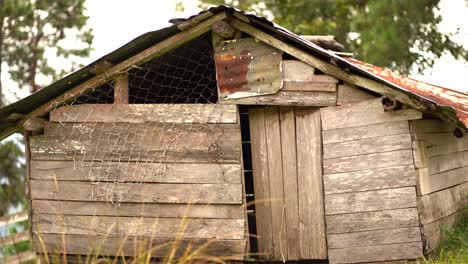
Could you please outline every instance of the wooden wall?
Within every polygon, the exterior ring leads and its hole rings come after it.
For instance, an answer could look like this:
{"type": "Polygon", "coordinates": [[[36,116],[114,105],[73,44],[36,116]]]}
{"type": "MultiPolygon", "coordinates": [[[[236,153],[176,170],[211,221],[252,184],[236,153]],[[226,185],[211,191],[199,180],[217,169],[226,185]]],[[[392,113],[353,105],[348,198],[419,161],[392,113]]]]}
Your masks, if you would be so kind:
{"type": "Polygon", "coordinates": [[[60,108],[51,113],[50,122],[46,122],[43,135],[31,136],[29,145],[31,153],[30,168],[33,240],[37,252],[77,254],[88,254],[99,245],[99,254],[135,256],[145,243],[156,245],[170,243],[153,251],[153,257],[163,257],[169,252],[171,241],[179,239],[181,251],[190,245],[196,248],[211,240],[204,252],[213,255],[230,255],[242,258],[246,250],[247,234],[241,155],[241,140],[237,106],[191,105],[123,105],[77,105],[60,108]]]}
{"type": "Polygon", "coordinates": [[[323,176],[325,196],[326,229],[329,263],[347,263],[370,262],[414,259],[422,255],[422,246],[416,199],[416,171],[413,163],[412,144],[408,120],[421,118],[421,113],[412,109],[405,109],[384,113],[380,98],[368,100],[358,100],[342,106],[321,108],[323,147],[323,176]]]}
{"type": "Polygon", "coordinates": [[[320,113],[319,108],[301,107],[249,107],[249,117],[255,197],[255,209],[259,251],[261,258],[272,260],[327,259],[327,254],[325,236],[325,232],[322,177],[320,113]]]}
{"type": "Polygon", "coordinates": [[[443,227],[447,228],[452,226],[459,220],[467,216],[468,196],[468,137],[457,138],[452,134],[455,127],[439,120],[416,120],[411,122],[412,140],[416,169],[417,167],[418,198],[419,212],[422,226],[425,252],[428,253],[434,250],[440,243],[443,227]]]}

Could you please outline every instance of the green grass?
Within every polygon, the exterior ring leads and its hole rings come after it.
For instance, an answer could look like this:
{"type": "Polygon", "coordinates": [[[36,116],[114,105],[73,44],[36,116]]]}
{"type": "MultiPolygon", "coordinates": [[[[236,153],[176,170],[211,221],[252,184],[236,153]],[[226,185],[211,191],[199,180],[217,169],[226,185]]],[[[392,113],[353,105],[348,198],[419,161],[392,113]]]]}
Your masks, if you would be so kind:
{"type": "Polygon", "coordinates": [[[440,247],[436,250],[429,256],[422,261],[427,264],[445,263],[456,264],[468,264],[468,219],[465,217],[460,223],[452,228],[444,228],[440,247]]]}

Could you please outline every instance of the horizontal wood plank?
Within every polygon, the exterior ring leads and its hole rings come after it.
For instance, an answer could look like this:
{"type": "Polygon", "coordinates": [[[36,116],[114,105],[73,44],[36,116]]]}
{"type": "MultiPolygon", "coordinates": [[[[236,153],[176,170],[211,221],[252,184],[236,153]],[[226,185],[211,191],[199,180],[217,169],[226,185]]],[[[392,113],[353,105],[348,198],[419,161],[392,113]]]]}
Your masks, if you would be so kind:
{"type": "Polygon", "coordinates": [[[446,189],[426,195],[420,196],[421,215],[421,224],[427,224],[457,212],[468,206],[468,182],[446,189]]]}
{"type": "Polygon", "coordinates": [[[180,240],[163,238],[157,238],[147,239],[139,237],[137,238],[129,237],[109,236],[105,237],[101,236],[79,235],[41,234],[40,237],[44,243],[43,245],[37,236],[34,236],[33,242],[38,253],[61,254],[65,249],[68,254],[95,254],[107,256],[123,255],[126,256],[140,256],[149,249],[153,247],[152,256],[162,258],[167,257],[172,249],[176,249],[175,256],[180,256],[184,254],[184,251],[191,247],[193,252],[198,249],[200,255],[215,256],[228,256],[234,259],[240,260],[244,258],[246,245],[246,239],[235,239],[231,240],[213,239],[184,239],[180,240]],[[99,252],[95,252],[98,248],[99,252]]]}
{"type": "Polygon", "coordinates": [[[415,259],[423,255],[423,247],[421,242],[413,242],[411,243],[407,243],[387,245],[357,247],[338,249],[333,249],[329,250],[329,259],[330,263],[349,263],[372,262],[382,261],[403,260],[415,259]]]}
{"type": "MultiPolygon", "coordinates": [[[[417,134],[421,135],[424,133],[436,133],[453,132],[453,131],[456,127],[452,124],[439,119],[423,119],[421,120],[417,120],[411,121],[412,123],[412,128],[416,135],[417,134]]],[[[416,138],[414,139],[418,140],[420,139],[416,138]]]]}
{"type": "Polygon", "coordinates": [[[423,226],[422,231],[424,236],[425,253],[427,254],[435,250],[440,245],[441,241],[443,241],[446,230],[450,229],[450,228],[464,220],[468,217],[468,209],[466,208],[462,210],[450,215],[423,226]]]}
{"type": "Polygon", "coordinates": [[[286,91],[307,92],[336,92],[337,86],[335,83],[322,83],[318,82],[296,81],[286,81],[286,79],[283,83],[282,91],[286,91]]]}
{"type": "Polygon", "coordinates": [[[30,178],[41,180],[75,181],[112,182],[136,182],[161,183],[241,183],[241,168],[240,164],[200,164],[168,163],[122,162],[88,161],[77,162],[71,161],[58,161],[32,160],[30,163],[31,173],[30,178]]]}
{"type": "Polygon", "coordinates": [[[389,111],[385,112],[380,98],[370,100],[354,104],[334,107],[324,108],[321,109],[322,121],[322,126],[323,130],[326,130],[359,126],[390,122],[407,120],[420,119],[422,118],[422,113],[414,109],[403,109],[391,112],[389,111]]]}
{"type": "Polygon", "coordinates": [[[394,167],[373,169],[351,172],[324,175],[323,178],[324,182],[325,194],[329,194],[353,192],[376,190],[401,187],[416,186],[416,172],[413,165],[406,165],[404,166],[398,166],[394,167]]]}
{"type": "MultiPolygon", "coordinates": [[[[299,60],[283,60],[282,63],[282,76],[284,81],[307,81],[314,80],[312,79],[316,76],[314,73],[315,68],[299,60]]],[[[330,80],[337,79],[330,76],[330,80]]]]}
{"type": "Polygon", "coordinates": [[[355,87],[352,85],[338,85],[337,100],[337,105],[341,106],[342,105],[353,104],[368,100],[373,99],[376,97],[362,89],[355,87]]]}
{"type": "Polygon", "coordinates": [[[115,204],[108,202],[91,202],[69,201],[39,200],[32,200],[32,208],[34,208],[34,213],[41,214],[70,215],[105,216],[132,216],[168,218],[218,218],[222,219],[225,218],[240,219],[244,218],[244,207],[241,205],[188,204],[180,204],[128,203],[119,203],[115,204]]]}
{"type": "Polygon", "coordinates": [[[323,159],[328,159],[332,158],[345,157],[357,155],[376,153],[408,149],[412,149],[412,143],[410,134],[399,134],[401,135],[384,136],[372,138],[362,139],[350,141],[335,143],[323,144],[323,159]]]}
{"type": "Polygon", "coordinates": [[[62,106],[50,112],[50,121],[55,122],[115,122],[136,123],[153,122],[176,123],[237,123],[237,107],[233,105],[199,104],[80,104],[78,105],[62,106]]]}
{"type": "Polygon", "coordinates": [[[204,203],[217,204],[242,204],[242,184],[168,184],[124,183],[98,183],[71,181],[53,181],[31,180],[31,199],[38,199],[80,201],[103,201],[126,202],[163,203],[204,203]]]}
{"type": "Polygon", "coordinates": [[[408,228],[391,229],[357,232],[352,233],[336,234],[330,234],[327,236],[328,246],[329,249],[345,248],[367,246],[383,245],[403,243],[416,242],[421,242],[421,231],[419,227],[410,227],[408,228]]]}
{"type": "Polygon", "coordinates": [[[461,184],[468,181],[468,166],[446,171],[430,175],[429,174],[427,168],[423,168],[418,170],[419,183],[420,187],[421,195],[425,195],[428,194],[457,185],[461,184]]]}
{"type": "Polygon", "coordinates": [[[406,165],[413,165],[413,155],[412,150],[397,150],[399,151],[394,151],[361,155],[356,156],[335,158],[323,160],[324,174],[331,174],[364,170],[370,169],[383,168],[406,165]]]}
{"type": "Polygon", "coordinates": [[[243,239],[245,236],[245,219],[194,219],[172,218],[152,218],[130,217],[90,216],[79,216],[63,215],[35,214],[33,217],[33,231],[39,234],[95,235],[100,235],[119,236],[123,237],[127,236],[146,237],[171,238],[175,239],[177,234],[182,238],[219,239],[243,239]]]}
{"type": "Polygon", "coordinates": [[[463,152],[458,152],[447,154],[437,156],[429,158],[427,166],[428,168],[428,172],[430,175],[454,169],[463,167],[468,166],[468,150],[463,152]]]}
{"type": "Polygon", "coordinates": [[[286,105],[295,106],[332,106],[336,105],[336,92],[303,92],[285,91],[281,91],[275,94],[258,96],[235,99],[226,100],[221,102],[223,104],[234,104],[257,105],[281,105],[288,106],[286,105]]]}
{"type": "Polygon", "coordinates": [[[389,189],[383,190],[359,192],[355,193],[335,194],[325,195],[325,211],[326,215],[372,211],[416,207],[416,193],[414,187],[405,187],[403,188],[389,189]]]}
{"type": "Polygon", "coordinates": [[[331,130],[322,131],[323,143],[326,144],[342,142],[363,139],[404,134],[409,134],[409,128],[408,121],[397,121],[395,122],[390,122],[386,123],[369,125],[346,128],[335,129],[331,130]]]}
{"type": "Polygon", "coordinates": [[[235,124],[205,125],[199,124],[188,125],[174,124],[162,124],[153,123],[149,124],[103,123],[88,124],[84,123],[51,123],[45,124],[45,135],[30,137],[30,146],[32,159],[61,160],[76,160],[125,161],[209,163],[219,162],[238,163],[240,159],[240,150],[241,142],[239,125],[235,124]]]}
{"type": "Polygon", "coordinates": [[[327,230],[327,234],[347,233],[364,231],[410,227],[414,227],[419,226],[418,210],[415,208],[398,209],[394,210],[387,210],[371,212],[364,212],[326,216],[327,230]]]}

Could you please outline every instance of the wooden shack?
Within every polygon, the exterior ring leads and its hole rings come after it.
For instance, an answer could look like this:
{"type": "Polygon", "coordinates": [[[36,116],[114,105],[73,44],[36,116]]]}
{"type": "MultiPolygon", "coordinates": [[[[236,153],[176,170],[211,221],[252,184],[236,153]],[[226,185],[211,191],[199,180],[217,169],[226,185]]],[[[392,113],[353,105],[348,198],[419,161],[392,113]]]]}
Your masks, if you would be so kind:
{"type": "Polygon", "coordinates": [[[331,263],[381,262],[416,259],[434,250],[440,242],[441,230],[466,216],[468,180],[468,94],[420,82],[354,59],[320,46],[258,17],[224,6],[218,6],[164,29],[145,34],[105,57],[26,98],[0,110],[1,137],[24,130],[27,157],[31,228],[35,251],[39,254],[65,254],[69,257],[90,254],[118,256],[136,256],[140,250],[153,248],[152,256],[158,258],[183,254],[189,247],[201,255],[228,256],[232,259],[254,258],[266,261],[327,260],[331,263]]]}

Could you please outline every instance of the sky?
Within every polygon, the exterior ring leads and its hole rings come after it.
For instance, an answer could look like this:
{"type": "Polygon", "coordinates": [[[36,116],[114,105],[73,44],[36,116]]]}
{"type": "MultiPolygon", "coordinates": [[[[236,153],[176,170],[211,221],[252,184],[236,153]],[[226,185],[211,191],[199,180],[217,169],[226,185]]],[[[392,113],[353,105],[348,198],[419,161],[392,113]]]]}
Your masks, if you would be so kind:
{"type": "MultiPolygon", "coordinates": [[[[93,51],[89,57],[81,61],[84,65],[88,64],[111,52],[144,33],[169,26],[168,20],[177,17],[188,17],[201,11],[196,0],[182,0],[186,9],[182,12],[176,12],[176,0],[86,0],[87,13],[89,17],[88,23],[94,34],[93,51]]],[[[468,62],[456,61],[449,55],[445,55],[437,61],[432,69],[427,69],[423,74],[413,73],[411,77],[438,85],[468,92],[468,62]]],[[[460,27],[460,33],[454,38],[457,42],[463,43],[468,50],[468,25],[462,23],[468,18],[468,8],[466,0],[442,0],[440,5],[443,18],[439,28],[443,31],[453,32],[460,27]]],[[[6,76],[1,77],[7,87],[15,87],[13,83],[9,82],[6,76]]],[[[67,62],[51,59],[52,63],[59,67],[67,62]]],[[[11,91],[6,98],[11,102],[17,100],[11,91]]],[[[21,98],[28,95],[28,91],[23,90],[16,96],[21,98]]],[[[45,79],[38,82],[46,84],[51,81],[45,79]]]]}

